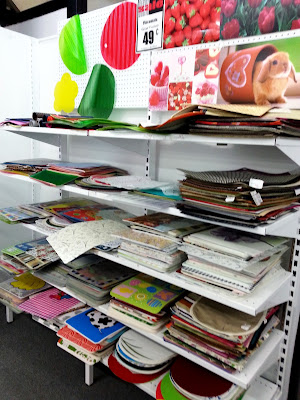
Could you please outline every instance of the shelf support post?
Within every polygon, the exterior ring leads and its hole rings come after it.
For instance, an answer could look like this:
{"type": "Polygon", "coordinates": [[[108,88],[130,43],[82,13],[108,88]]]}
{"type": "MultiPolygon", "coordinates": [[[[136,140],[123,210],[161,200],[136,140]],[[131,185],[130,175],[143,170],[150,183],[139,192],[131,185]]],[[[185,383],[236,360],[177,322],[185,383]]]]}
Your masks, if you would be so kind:
{"type": "Polygon", "coordinates": [[[89,386],[93,384],[94,378],[94,366],[89,364],[85,363],[85,384],[89,386]]]}
{"type": "Polygon", "coordinates": [[[6,308],[6,319],[7,323],[9,323],[13,322],[13,312],[7,305],[6,308]]]}
{"type": "Polygon", "coordinates": [[[286,305],[284,324],[283,328],[284,336],[280,351],[277,380],[277,384],[281,391],[281,400],[288,400],[290,378],[293,356],[298,356],[294,352],[296,337],[298,326],[300,307],[300,274],[299,270],[300,260],[300,227],[298,224],[297,235],[294,243],[293,256],[291,262],[291,272],[292,276],[291,280],[289,300],[286,305]]]}

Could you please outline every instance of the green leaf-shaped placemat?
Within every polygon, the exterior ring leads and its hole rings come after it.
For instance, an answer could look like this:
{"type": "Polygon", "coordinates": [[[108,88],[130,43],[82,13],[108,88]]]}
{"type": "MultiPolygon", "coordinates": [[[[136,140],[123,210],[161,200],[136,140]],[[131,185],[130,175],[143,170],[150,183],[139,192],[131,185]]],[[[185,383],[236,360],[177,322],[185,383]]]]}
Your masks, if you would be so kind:
{"type": "Polygon", "coordinates": [[[74,74],[81,75],[87,72],[87,67],[82,34],[80,19],[79,15],[74,15],[68,22],[64,27],[61,32],[59,39],[59,49],[61,57],[66,67],[74,74]]]}
{"type": "Polygon", "coordinates": [[[111,113],[113,109],[114,104],[115,88],[115,81],[114,76],[110,69],[106,66],[101,64],[96,64],[93,69],[86,88],[80,104],[78,110],[79,114],[86,116],[91,116],[95,118],[108,118],[111,113]]]}

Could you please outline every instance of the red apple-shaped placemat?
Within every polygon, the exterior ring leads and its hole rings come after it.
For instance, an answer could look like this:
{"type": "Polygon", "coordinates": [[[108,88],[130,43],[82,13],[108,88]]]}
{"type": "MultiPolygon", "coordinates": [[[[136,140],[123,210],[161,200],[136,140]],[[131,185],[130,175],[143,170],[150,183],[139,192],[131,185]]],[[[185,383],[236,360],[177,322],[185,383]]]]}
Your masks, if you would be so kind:
{"type": "Polygon", "coordinates": [[[140,55],[135,53],[136,39],[136,4],[129,2],[124,2],[115,8],[107,19],[102,33],[100,46],[102,55],[107,64],[113,68],[120,70],[127,69],[135,63],[140,55]]]}

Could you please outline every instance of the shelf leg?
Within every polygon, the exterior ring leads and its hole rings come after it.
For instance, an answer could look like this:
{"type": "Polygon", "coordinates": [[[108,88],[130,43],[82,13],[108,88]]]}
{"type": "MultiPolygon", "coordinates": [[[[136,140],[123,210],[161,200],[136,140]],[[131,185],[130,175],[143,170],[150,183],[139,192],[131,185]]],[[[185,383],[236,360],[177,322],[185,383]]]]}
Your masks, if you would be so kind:
{"type": "Polygon", "coordinates": [[[85,384],[89,386],[93,384],[94,376],[94,366],[85,363],[85,384]]]}
{"type": "Polygon", "coordinates": [[[6,306],[6,319],[7,323],[9,323],[13,322],[13,312],[10,308],[6,306]]]}

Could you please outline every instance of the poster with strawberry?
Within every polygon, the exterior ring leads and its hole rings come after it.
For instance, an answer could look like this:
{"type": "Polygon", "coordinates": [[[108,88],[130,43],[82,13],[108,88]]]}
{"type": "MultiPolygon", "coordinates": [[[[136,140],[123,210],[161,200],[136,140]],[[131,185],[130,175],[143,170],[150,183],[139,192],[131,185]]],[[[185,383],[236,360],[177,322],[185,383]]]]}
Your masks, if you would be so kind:
{"type": "Polygon", "coordinates": [[[192,100],[193,104],[215,104],[217,99],[218,92],[219,70],[219,64],[220,48],[215,47],[217,48],[201,49],[196,50],[194,69],[194,78],[193,93],[192,100]]]}
{"type": "Polygon", "coordinates": [[[166,50],[153,52],[152,57],[152,68],[150,81],[149,102],[149,109],[153,111],[178,111],[190,104],[211,104],[216,103],[218,89],[220,48],[201,49],[200,46],[192,46],[173,50],[166,50]]]}
{"type": "Polygon", "coordinates": [[[159,60],[153,63],[153,67],[151,73],[150,81],[149,102],[149,109],[153,111],[162,111],[167,109],[168,99],[169,75],[169,66],[166,60],[163,61],[159,60]]]}
{"type": "Polygon", "coordinates": [[[164,31],[164,49],[218,41],[220,37],[220,24],[221,0],[165,0],[164,31]]]}

